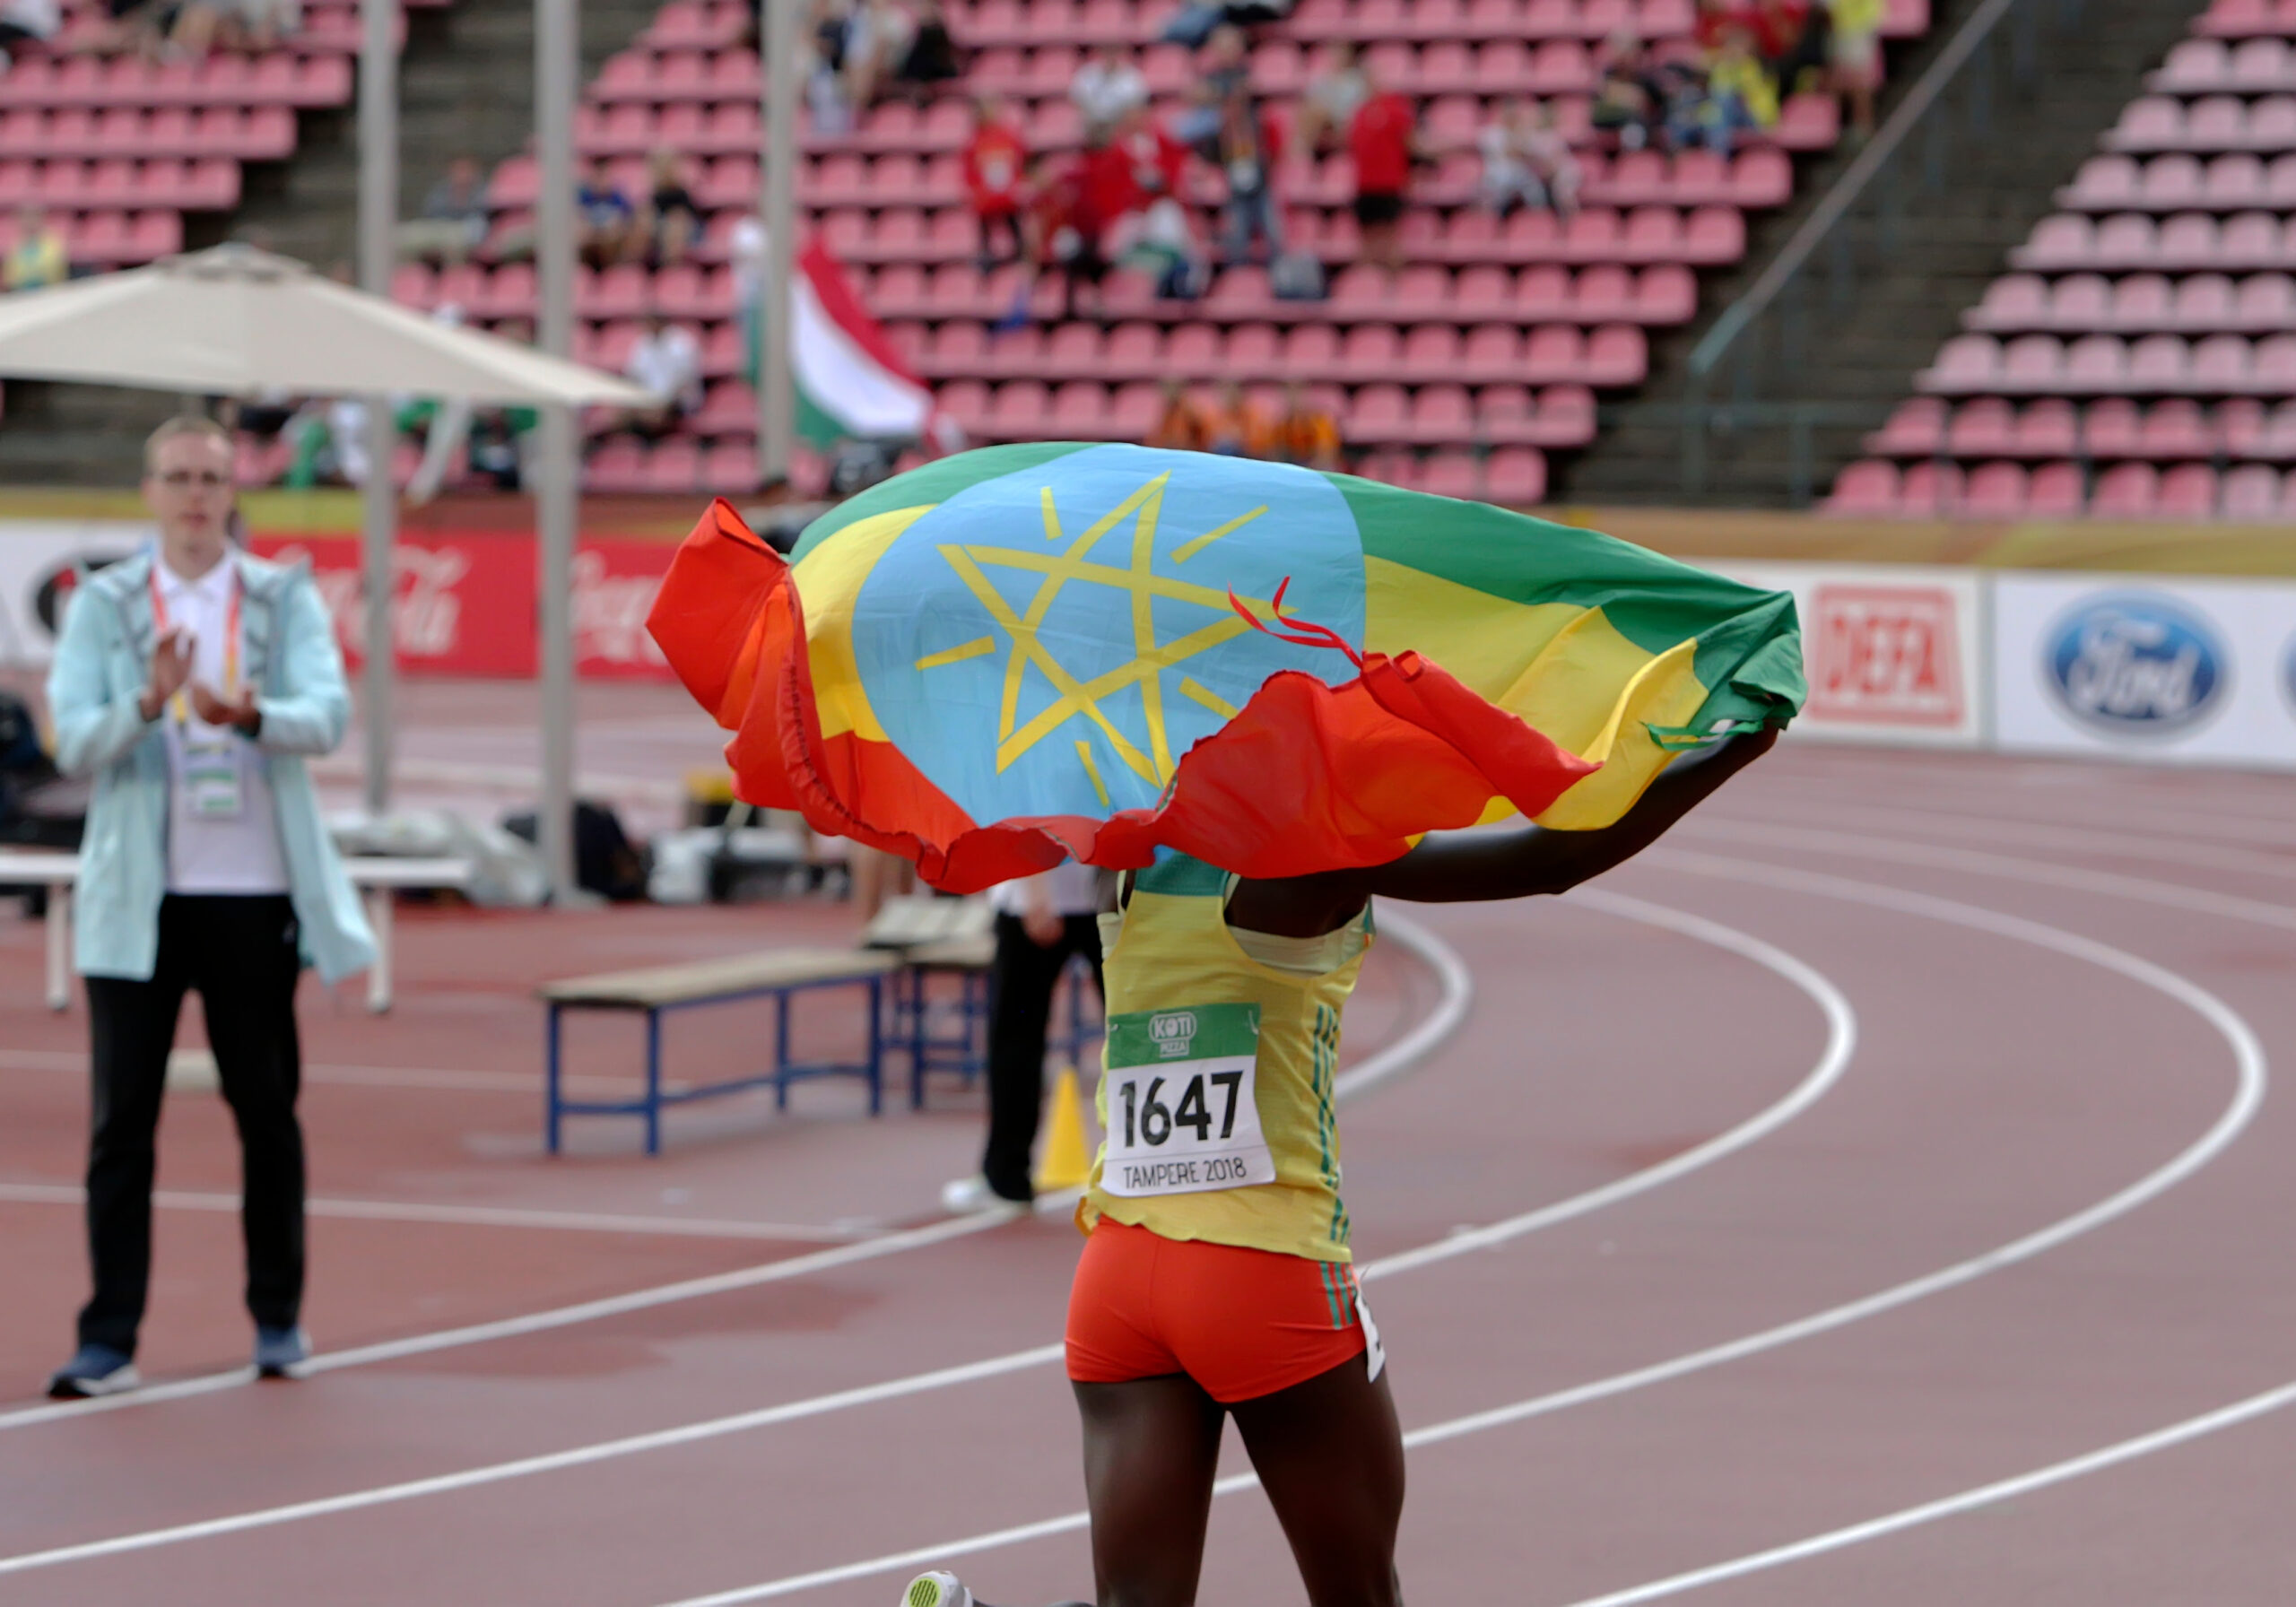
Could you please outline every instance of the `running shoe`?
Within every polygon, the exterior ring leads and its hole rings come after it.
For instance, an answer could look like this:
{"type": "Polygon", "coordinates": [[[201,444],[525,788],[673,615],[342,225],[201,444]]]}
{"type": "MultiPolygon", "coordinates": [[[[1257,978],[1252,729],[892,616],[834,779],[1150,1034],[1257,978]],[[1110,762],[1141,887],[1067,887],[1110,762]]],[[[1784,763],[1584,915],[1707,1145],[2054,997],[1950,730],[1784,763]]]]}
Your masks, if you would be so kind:
{"type": "Polygon", "coordinates": [[[54,1399],[92,1398],[132,1390],[140,1385],[140,1378],[129,1355],[100,1344],[83,1344],[71,1359],[51,1377],[47,1393],[54,1399]]]}
{"type": "Polygon", "coordinates": [[[941,1197],[944,1209],[955,1215],[1002,1212],[1020,1212],[1027,1209],[1030,1203],[1008,1198],[996,1193],[984,1176],[976,1176],[952,1181],[944,1186],[941,1197]]]}
{"type": "Polygon", "coordinates": [[[935,1571],[918,1577],[905,1589],[900,1600],[900,1607],[981,1607],[966,1586],[952,1573],[935,1571]]]}
{"type": "Polygon", "coordinates": [[[310,1346],[306,1331],[298,1325],[287,1327],[258,1326],[253,1359],[258,1376],[266,1378],[284,1378],[297,1376],[297,1369],[310,1356],[310,1346]]]}

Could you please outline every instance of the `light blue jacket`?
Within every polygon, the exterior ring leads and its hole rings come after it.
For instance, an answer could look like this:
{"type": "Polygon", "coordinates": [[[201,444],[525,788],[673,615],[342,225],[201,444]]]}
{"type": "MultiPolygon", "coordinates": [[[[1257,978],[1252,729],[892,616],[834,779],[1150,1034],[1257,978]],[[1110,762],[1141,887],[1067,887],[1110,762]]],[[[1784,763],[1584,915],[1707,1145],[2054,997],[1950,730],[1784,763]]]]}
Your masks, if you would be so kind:
{"type": "MultiPolygon", "coordinates": [[[[142,718],[139,708],[156,636],[150,586],[153,553],[147,551],[83,578],[68,606],[47,688],[60,770],[94,778],[76,898],[76,964],[82,975],[148,980],[155,969],[160,905],[166,890],[169,767],[162,725],[142,718]]],[[[351,707],[344,670],[328,614],[304,566],[287,567],[234,552],[241,592],[242,660],[262,717],[256,743],[272,792],[303,959],[331,982],[371,964],[374,942],[357,897],[324,825],[302,756],[330,752],[343,738],[351,707]]]]}

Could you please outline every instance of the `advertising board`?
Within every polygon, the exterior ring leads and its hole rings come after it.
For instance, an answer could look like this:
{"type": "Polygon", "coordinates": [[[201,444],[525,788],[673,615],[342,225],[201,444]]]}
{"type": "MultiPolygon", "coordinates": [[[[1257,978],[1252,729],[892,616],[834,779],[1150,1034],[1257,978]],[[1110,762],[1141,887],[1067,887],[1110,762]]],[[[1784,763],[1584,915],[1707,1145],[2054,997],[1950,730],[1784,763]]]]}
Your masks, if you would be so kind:
{"type": "Polygon", "coordinates": [[[76,567],[83,562],[98,566],[131,553],[151,538],[151,526],[135,521],[7,521],[0,524],[0,666],[42,669],[52,657],[59,604],[69,590],[76,567]]]}
{"type": "Polygon", "coordinates": [[[1737,579],[1794,594],[1800,616],[1810,699],[1791,730],[1805,737],[1903,745],[1975,747],[1982,742],[1988,708],[1985,680],[1984,593],[1976,571],[1918,566],[1747,563],[1724,560],[1711,566],[1737,579]]]}
{"type": "Polygon", "coordinates": [[[1995,581],[1997,741],[2004,751],[2115,757],[2155,763],[2218,763],[2296,769],[2296,584],[2251,579],[2210,579],[2132,575],[2012,573],[1995,581]]]}

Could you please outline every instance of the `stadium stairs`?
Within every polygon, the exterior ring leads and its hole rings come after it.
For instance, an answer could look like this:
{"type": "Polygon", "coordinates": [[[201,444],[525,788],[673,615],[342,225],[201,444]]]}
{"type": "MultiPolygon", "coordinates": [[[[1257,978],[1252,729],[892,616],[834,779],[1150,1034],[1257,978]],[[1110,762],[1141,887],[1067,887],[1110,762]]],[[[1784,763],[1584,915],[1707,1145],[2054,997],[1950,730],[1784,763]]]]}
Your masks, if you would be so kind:
{"type": "MultiPolygon", "coordinates": [[[[1990,143],[1956,142],[1951,184],[1909,205],[1900,270],[1884,278],[1866,275],[1852,315],[1819,341],[1796,399],[1860,404],[1880,415],[1910,389],[1913,375],[1928,364],[2036,222],[2055,209],[2055,195],[2174,42],[2186,35],[2205,0],[2088,0],[2083,28],[2056,41],[2033,94],[2003,96],[1990,143]]],[[[1683,402],[1690,353],[1725,308],[1754,281],[1854,157],[1847,149],[1827,154],[1803,174],[1793,206],[1760,221],[1743,265],[1706,283],[1699,321],[1651,343],[1651,378],[1639,397],[1613,414],[1593,447],[1557,475],[1557,499],[1592,505],[1787,506],[1789,473],[1783,430],[1713,439],[1703,492],[1691,496],[1681,486],[1682,428],[1666,409],[1683,402]]],[[[1885,118],[1979,1],[1939,0],[1930,34],[1893,66],[1882,117],[1885,118]]],[[[1867,427],[1817,430],[1813,483],[1822,495],[1840,468],[1859,456],[1867,427]]]]}
{"type": "MultiPolygon", "coordinates": [[[[487,165],[524,145],[533,131],[533,0],[454,0],[410,7],[401,61],[401,217],[413,216],[450,157],[467,153],[487,165]]],[[[358,166],[355,100],[341,105],[298,109],[293,149],[284,159],[241,163],[239,204],[231,210],[184,213],[183,247],[194,250],[233,238],[250,239],[325,269],[351,258],[355,250],[358,166]]],[[[177,406],[172,395],[112,387],[10,383],[0,428],[0,482],[13,484],[121,484],[134,478],[142,436],[177,406]]],[[[647,25],[659,0],[583,0],[581,80],[586,82],[647,25]]]]}

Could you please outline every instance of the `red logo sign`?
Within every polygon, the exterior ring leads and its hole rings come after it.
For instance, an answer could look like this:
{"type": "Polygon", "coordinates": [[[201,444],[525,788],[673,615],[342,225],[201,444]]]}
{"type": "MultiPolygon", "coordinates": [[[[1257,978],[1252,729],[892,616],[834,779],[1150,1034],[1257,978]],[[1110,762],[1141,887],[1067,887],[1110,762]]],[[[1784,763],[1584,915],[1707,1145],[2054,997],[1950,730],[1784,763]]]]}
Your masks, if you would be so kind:
{"type": "Polygon", "coordinates": [[[1810,713],[1818,719],[1906,726],[1950,727],[1961,724],[1966,714],[1966,695],[1961,681],[1955,594],[1944,586],[1826,586],[1814,589],[1809,634],[1810,713]]]}

